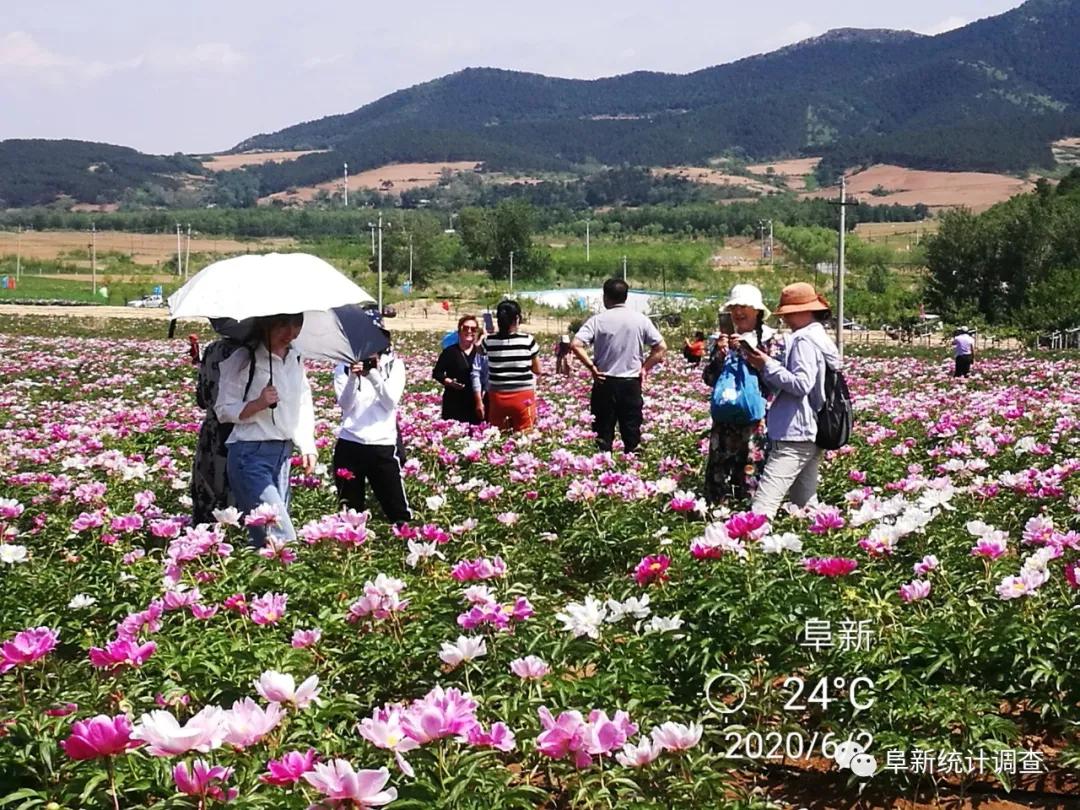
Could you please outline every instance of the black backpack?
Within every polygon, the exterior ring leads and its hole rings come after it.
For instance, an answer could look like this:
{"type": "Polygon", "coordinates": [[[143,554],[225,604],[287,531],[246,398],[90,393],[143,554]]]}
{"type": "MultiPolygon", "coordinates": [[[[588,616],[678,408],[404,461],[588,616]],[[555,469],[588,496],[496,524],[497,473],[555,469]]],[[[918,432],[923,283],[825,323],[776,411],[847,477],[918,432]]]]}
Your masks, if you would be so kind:
{"type": "Polygon", "coordinates": [[[824,403],[817,413],[817,431],[815,443],[818,447],[829,450],[839,449],[849,443],[853,424],[853,414],[850,393],[843,374],[826,366],[824,403]]]}

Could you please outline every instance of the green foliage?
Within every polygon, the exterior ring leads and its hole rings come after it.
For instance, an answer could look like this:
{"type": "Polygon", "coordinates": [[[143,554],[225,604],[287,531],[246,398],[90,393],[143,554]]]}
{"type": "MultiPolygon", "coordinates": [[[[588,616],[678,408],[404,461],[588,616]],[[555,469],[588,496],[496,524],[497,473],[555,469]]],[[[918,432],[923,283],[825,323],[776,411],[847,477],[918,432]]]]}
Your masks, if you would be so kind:
{"type": "Polygon", "coordinates": [[[928,292],[930,302],[945,315],[955,316],[972,311],[991,324],[1011,323],[1033,329],[1062,328],[1077,325],[1076,305],[1080,262],[1080,229],[1076,225],[1080,212],[1080,169],[1074,169],[1058,191],[1043,189],[1031,194],[1018,196],[979,215],[964,210],[944,214],[940,231],[928,241],[926,254],[930,277],[928,292]]]}
{"type": "Polygon", "coordinates": [[[473,267],[486,269],[493,279],[509,278],[512,256],[515,276],[525,279],[540,276],[547,268],[547,254],[532,242],[532,207],[520,201],[504,201],[492,209],[466,208],[461,211],[460,222],[462,243],[473,267]]]}

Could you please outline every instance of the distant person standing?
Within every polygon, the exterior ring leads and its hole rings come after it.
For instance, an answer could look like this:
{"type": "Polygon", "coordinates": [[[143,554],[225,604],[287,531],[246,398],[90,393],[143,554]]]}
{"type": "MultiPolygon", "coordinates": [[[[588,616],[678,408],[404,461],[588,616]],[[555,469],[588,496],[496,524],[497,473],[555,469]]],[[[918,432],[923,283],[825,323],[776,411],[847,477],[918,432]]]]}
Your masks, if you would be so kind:
{"type": "Polygon", "coordinates": [[[704,332],[699,330],[694,333],[693,339],[688,338],[684,339],[683,357],[691,365],[696,366],[700,364],[705,354],[706,346],[706,341],[704,332]]]}
{"type": "Polygon", "coordinates": [[[627,307],[628,285],[622,279],[608,279],[603,286],[603,301],[605,310],[589,318],[577,332],[571,343],[572,350],[591,373],[594,380],[590,403],[598,448],[605,453],[612,449],[615,427],[617,423],[626,453],[635,453],[640,444],[643,415],[642,385],[649,371],[661,361],[667,348],[662,335],[646,316],[627,307]],[[584,348],[590,345],[594,346],[594,359],[590,359],[584,348]],[[648,357],[642,362],[643,347],[649,347],[648,357]]]}
{"type": "MultiPolygon", "coordinates": [[[[497,332],[484,341],[484,356],[487,362],[489,381],[487,421],[501,429],[526,432],[533,428],[536,418],[536,378],[541,372],[538,344],[532,335],[519,332],[522,311],[516,301],[503,300],[496,309],[497,332]]],[[[481,396],[474,387],[474,396],[482,408],[481,396]]]]}
{"type": "Polygon", "coordinates": [[[975,341],[969,329],[965,327],[961,327],[954,332],[953,345],[955,364],[954,377],[964,377],[968,376],[973,364],[974,356],[975,341]]]}
{"type": "Polygon", "coordinates": [[[570,370],[569,359],[571,352],[570,344],[571,340],[569,334],[563,334],[559,340],[555,347],[556,367],[556,373],[566,376],[570,376],[570,370]]]}

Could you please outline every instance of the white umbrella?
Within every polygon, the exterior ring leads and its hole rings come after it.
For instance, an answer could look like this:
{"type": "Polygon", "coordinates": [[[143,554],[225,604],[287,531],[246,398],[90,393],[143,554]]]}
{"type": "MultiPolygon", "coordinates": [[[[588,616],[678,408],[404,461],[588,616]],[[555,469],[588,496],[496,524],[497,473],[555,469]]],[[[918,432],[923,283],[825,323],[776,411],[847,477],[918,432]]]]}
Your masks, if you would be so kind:
{"type": "Polygon", "coordinates": [[[335,307],[374,301],[372,297],[324,260],[312,255],[300,253],[272,254],[245,255],[219,261],[209,265],[167,299],[172,319],[190,317],[229,318],[240,321],[253,317],[287,313],[324,312],[335,307]]]}

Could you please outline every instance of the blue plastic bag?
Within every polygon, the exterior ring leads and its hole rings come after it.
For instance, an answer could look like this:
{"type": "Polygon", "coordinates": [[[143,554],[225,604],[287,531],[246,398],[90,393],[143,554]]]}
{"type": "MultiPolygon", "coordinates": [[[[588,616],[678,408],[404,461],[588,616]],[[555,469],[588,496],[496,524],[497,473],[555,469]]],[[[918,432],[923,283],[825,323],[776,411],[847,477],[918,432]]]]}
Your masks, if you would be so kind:
{"type": "Polygon", "coordinates": [[[457,331],[452,331],[445,335],[441,342],[441,347],[445,349],[458,344],[459,343],[457,331]]]}
{"type": "Polygon", "coordinates": [[[719,377],[714,387],[711,400],[711,413],[714,421],[727,424],[748,425],[760,421],[765,415],[766,403],[757,378],[751,371],[742,357],[736,353],[729,353],[719,377]]]}

